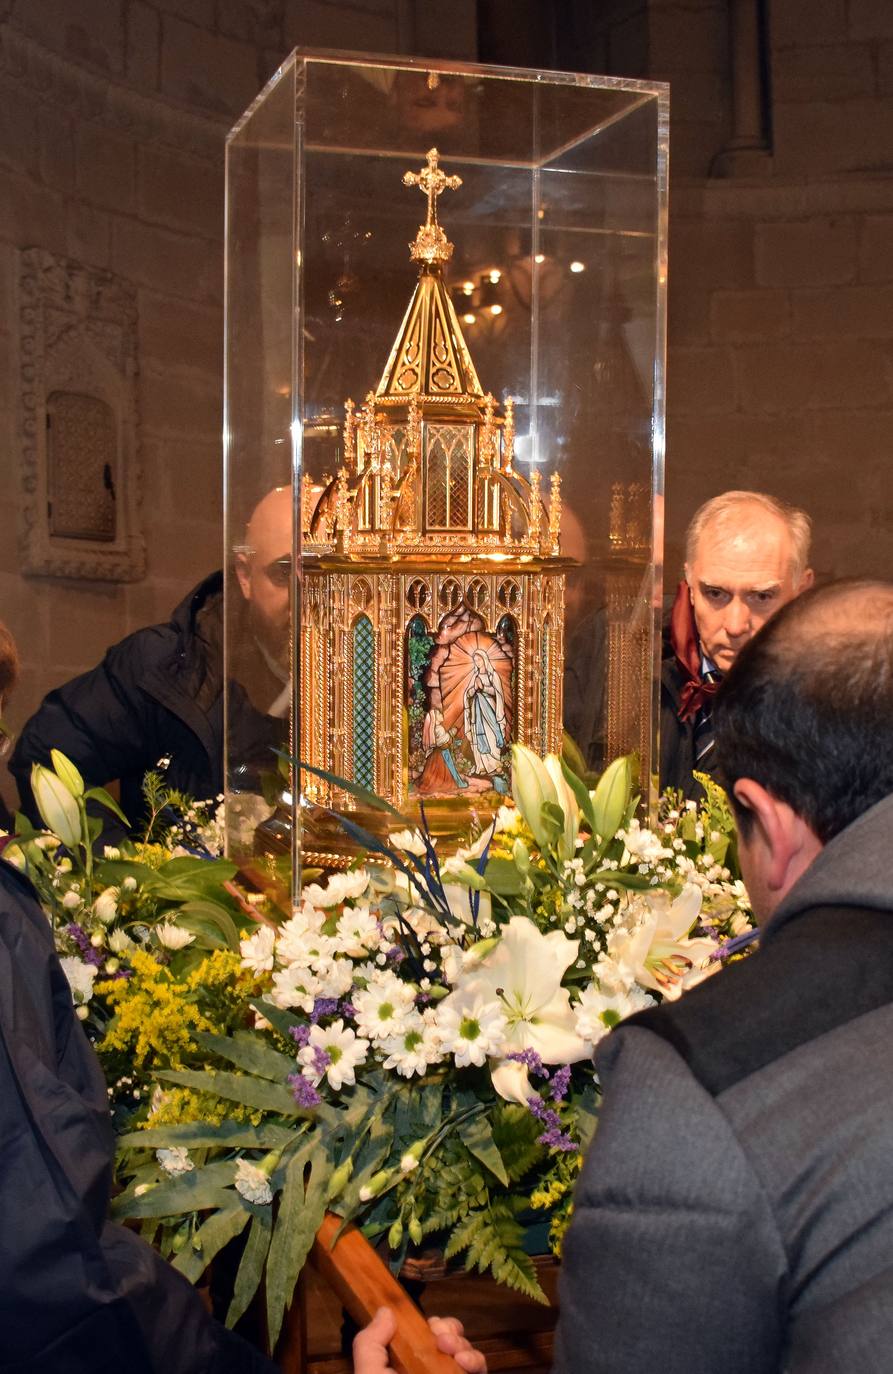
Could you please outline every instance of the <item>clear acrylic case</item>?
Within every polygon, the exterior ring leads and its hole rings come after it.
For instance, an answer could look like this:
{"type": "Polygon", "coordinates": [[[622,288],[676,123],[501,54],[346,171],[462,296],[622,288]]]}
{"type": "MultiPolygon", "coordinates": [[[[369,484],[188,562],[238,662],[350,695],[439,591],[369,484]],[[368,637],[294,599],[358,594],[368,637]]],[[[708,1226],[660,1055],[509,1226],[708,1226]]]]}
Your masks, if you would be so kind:
{"type": "Polygon", "coordinates": [[[517,739],[540,752],[559,751],[566,731],[593,772],[621,752],[637,752],[647,793],[657,702],[663,466],[668,94],[660,83],[298,51],[290,57],[231,133],[227,147],[225,462],[227,835],[230,855],[283,896],[297,892],[303,868],[347,863],[353,848],[332,811],[375,831],[383,816],[332,779],[343,776],[415,819],[421,805],[444,850],[510,791],[510,744],[517,739]]]}

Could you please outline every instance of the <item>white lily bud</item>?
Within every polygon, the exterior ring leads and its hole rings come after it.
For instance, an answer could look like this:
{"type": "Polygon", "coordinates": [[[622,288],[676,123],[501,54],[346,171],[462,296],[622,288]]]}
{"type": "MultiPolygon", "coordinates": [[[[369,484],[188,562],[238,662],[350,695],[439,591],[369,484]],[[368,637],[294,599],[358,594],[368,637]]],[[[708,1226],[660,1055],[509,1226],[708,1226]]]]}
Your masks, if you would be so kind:
{"type": "Polygon", "coordinates": [[[85,789],[83,779],[80,773],[73,763],[62,753],[56,749],[50,749],[52,766],[57,775],[74,798],[82,797],[85,789]]]}
{"type": "Polygon", "coordinates": [[[542,848],[548,843],[548,834],[542,822],[542,804],[547,801],[558,804],[558,797],[553,783],[544,763],[532,750],[521,744],[515,743],[512,748],[512,793],[519,811],[533,834],[538,845],[542,848]]]}
{"type": "Polygon", "coordinates": [[[40,764],[32,764],[31,785],[36,804],[44,824],[67,848],[74,849],[81,840],[81,819],[77,802],[63,781],[51,770],[40,764]]]}
{"type": "Polygon", "coordinates": [[[622,821],[630,800],[632,782],[630,756],[624,756],[611,763],[602,775],[592,795],[596,833],[604,843],[613,838],[622,821]]]}

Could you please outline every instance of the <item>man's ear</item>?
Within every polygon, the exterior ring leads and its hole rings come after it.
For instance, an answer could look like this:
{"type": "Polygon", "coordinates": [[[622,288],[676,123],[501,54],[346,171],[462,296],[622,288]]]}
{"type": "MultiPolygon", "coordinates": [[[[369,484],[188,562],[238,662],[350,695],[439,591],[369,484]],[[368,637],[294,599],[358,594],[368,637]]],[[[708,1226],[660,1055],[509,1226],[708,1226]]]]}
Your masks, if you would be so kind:
{"type": "Polygon", "coordinates": [[[809,589],[814,585],[815,577],[813,569],[808,568],[804,571],[797,588],[797,594],[803,593],[809,589]]]}
{"type": "Polygon", "coordinates": [[[242,593],[246,600],[250,600],[250,555],[243,552],[238,552],[235,557],[235,568],[236,574],[242,593]]]}
{"type": "Polygon", "coordinates": [[[756,845],[750,837],[747,843],[752,852],[758,852],[762,878],[769,891],[783,896],[809,865],[823,846],[806,822],[785,802],[776,797],[753,779],[741,778],[734,786],[734,794],[739,806],[751,813],[752,825],[757,828],[756,845]]]}
{"type": "Polygon", "coordinates": [[[690,570],[688,563],[684,563],[684,578],[688,587],[690,600],[693,604],[694,600],[690,570]]]}

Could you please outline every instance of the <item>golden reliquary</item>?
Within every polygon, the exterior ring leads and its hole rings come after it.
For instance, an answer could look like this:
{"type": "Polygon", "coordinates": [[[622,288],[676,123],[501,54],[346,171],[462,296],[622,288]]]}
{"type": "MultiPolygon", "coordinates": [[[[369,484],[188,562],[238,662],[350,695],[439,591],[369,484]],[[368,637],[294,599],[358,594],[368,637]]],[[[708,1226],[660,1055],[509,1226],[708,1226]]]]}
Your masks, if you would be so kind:
{"type": "MultiPolygon", "coordinates": [[[[434,821],[494,808],[510,789],[510,748],[516,740],[541,753],[560,750],[562,731],[563,613],[566,558],[561,558],[559,476],[552,475],[547,506],[536,467],[527,478],[515,469],[513,402],[501,406],[482,389],[443,276],[453,249],[437,219],[439,194],[462,185],[459,177],[444,175],[433,147],[421,172],[404,174],[404,184],[418,186],[427,196],[427,217],[410,248],[419,279],[377,388],[359,409],[346,401],[342,464],[335,475],[315,484],[305,477],[302,492],[303,573],[300,650],[300,756],[313,767],[354,780],[405,812],[421,799],[434,821]]],[[[307,802],[344,810],[357,806],[350,796],[317,775],[304,773],[301,787],[307,802]]]]}

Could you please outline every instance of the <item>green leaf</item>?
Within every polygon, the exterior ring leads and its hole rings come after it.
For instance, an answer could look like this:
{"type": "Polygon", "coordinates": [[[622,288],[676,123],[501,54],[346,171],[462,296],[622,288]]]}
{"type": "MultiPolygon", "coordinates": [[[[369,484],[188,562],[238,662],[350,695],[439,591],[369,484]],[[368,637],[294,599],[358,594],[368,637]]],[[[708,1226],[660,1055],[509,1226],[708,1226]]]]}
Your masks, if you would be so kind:
{"type": "Polygon", "coordinates": [[[371,808],[388,813],[400,821],[403,826],[414,828],[414,823],[377,794],[352,780],[296,759],[284,751],[278,749],[274,751],[289,763],[295,764],[302,770],[319,777],[351,795],[371,808]]]}
{"type": "Polygon", "coordinates": [[[114,1215],[124,1217],[169,1216],[231,1205],[233,1195],[231,1187],[235,1177],[235,1166],[233,1160],[221,1160],[160,1183],[137,1197],[131,1187],[114,1200],[112,1208],[114,1215]]]}
{"type": "Polygon", "coordinates": [[[284,1083],[289,1073],[295,1072],[296,1060],[280,1052],[264,1042],[256,1033],[240,1029],[232,1037],[200,1032],[194,1035],[199,1045],[251,1074],[278,1084],[284,1083]]]}
{"type": "Polygon", "coordinates": [[[583,781],[568,765],[563,756],[560,761],[563,775],[574,795],[583,817],[592,830],[595,831],[595,818],[592,800],[589,790],[583,781]]]}
{"type": "Polygon", "coordinates": [[[291,1093],[285,1085],[279,1086],[268,1081],[245,1075],[239,1075],[225,1071],[212,1071],[167,1070],[155,1073],[159,1079],[213,1094],[225,1100],[238,1102],[248,1107],[292,1118],[299,1116],[299,1110],[291,1093]]]}
{"type": "Polygon", "coordinates": [[[271,1349],[275,1347],[285,1310],[292,1300],[298,1277],[324,1215],[331,1163],[322,1140],[316,1134],[309,1145],[292,1156],[287,1166],[269,1252],[266,1277],[267,1317],[271,1349]],[[309,1165],[309,1175],[305,1182],[305,1173],[309,1165]]]}
{"type": "Polygon", "coordinates": [[[238,952],[240,939],[238,931],[230,913],[218,903],[205,899],[189,900],[173,914],[173,919],[177,925],[205,939],[212,948],[222,947],[238,952]]]}
{"type": "Polygon", "coordinates": [[[284,1127],[268,1121],[258,1126],[240,1122],[225,1121],[218,1124],[198,1121],[193,1123],[180,1123],[129,1132],[118,1137],[117,1144],[119,1150],[151,1149],[178,1146],[189,1148],[237,1147],[244,1148],[271,1149],[286,1145],[295,1138],[295,1127],[284,1127]]]}
{"type": "Polygon", "coordinates": [[[84,794],[85,800],[95,800],[115,815],[129,828],[129,821],[112,795],[103,787],[97,786],[89,788],[84,794]]]}
{"type": "Polygon", "coordinates": [[[520,894],[524,886],[524,878],[513,861],[508,858],[489,858],[484,875],[487,885],[492,892],[502,896],[510,896],[520,894]]]}
{"type": "Polygon", "coordinates": [[[226,1317],[226,1325],[231,1329],[247,1309],[259,1287],[263,1275],[272,1237],[272,1209],[267,1206],[256,1209],[235,1281],[231,1302],[226,1317]]]}
{"type": "Polygon", "coordinates": [[[173,1261],[174,1267],[193,1283],[197,1281],[220,1250],[244,1229],[251,1215],[250,1211],[238,1201],[222,1208],[206,1220],[199,1228],[192,1240],[173,1261]]]}
{"type": "Polygon", "coordinates": [[[462,1128],[462,1140],[467,1149],[505,1186],[509,1187],[509,1178],[502,1158],[496,1145],[491,1127],[486,1115],[482,1113],[471,1121],[464,1124],[462,1128]]]}

